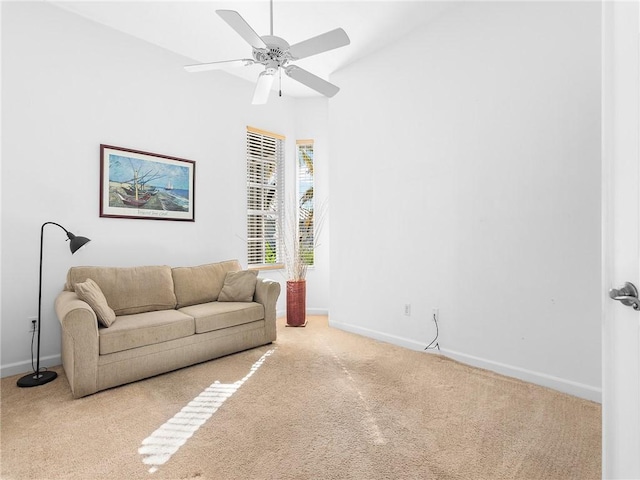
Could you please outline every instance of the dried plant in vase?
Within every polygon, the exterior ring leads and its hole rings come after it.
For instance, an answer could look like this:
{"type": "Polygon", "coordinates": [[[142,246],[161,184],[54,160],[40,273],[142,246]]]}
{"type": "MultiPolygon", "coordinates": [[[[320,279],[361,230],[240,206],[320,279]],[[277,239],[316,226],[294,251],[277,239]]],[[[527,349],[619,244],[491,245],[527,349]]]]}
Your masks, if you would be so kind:
{"type": "Polygon", "coordinates": [[[314,265],[314,256],[324,219],[324,203],[317,216],[313,206],[313,187],[301,197],[297,205],[295,216],[285,213],[282,228],[278,231],[282,233],[281,249],[287,278],[287,326],[306,326],[306,276],[309,265],[314,265]]]}

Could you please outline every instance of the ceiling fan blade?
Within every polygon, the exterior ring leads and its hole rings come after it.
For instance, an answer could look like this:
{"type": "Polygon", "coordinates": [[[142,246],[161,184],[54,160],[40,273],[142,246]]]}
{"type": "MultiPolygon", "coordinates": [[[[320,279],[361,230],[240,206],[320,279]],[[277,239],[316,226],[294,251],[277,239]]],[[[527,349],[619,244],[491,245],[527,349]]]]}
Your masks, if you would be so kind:
{"type": "Polygon", "coordinates": [[[216,10],[216,13],[253,47],[263,49],[268,48],[261,38],[244,19],[238,12],[231,10],[216,10]]]}
{"type": "Polygon", "coordinates": [[[297,66],[292,65],[285,68],[285,73],[290,77],[327,97],[333,97],[340,89],[335,85],[297,66]]]}
{"type": "Polygon", "coordinates": [[[236,60],[220,61],[216,62],[188,65],[184,66],[185,70],[190,73],[197,72],[215,70],[222,69],[228,67],[238,67],[251,65],[256,62],[250,59],[238,59],[236,60]]]}
{"type": "Polygon", "coordinates": [[[262,71],[259,76],[254,93],[252,104],[256,105],[263,104],[267,103],[268,99],[273,83],[275,76],[274,74],[270,74],[265,71],[262,71]]]}
{"type": "Polygon", "coordinates": [[[291,46],[289,52],[295,61],[296,60],[301,59],[350,44],[350,40],[345,31],[341,28],[336,29],[298,43],[291,46]]]}

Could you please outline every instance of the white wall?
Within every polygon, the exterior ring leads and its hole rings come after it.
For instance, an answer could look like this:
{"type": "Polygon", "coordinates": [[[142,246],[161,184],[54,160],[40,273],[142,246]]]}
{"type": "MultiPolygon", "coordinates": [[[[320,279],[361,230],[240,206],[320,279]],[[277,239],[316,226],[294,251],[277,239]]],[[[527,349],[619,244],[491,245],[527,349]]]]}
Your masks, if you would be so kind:
{"type": "Polygon", "coordinates": [[[600,398],[600,29],[598,3],[474,2],[449,10],[423,30],[335,74],[332,79],[343,91],[328,104],[332,157],[330,176],[331,218],[331,325],[421,350],[433,339],[432,307],[440,307],[440,343],[443,353],[482,366],[596,400],[600,398]],[[412,316],[403,316],[403,304],[412,304],[412,316]]]}
{"type": "MultiPolygon", "coordinates": [[[[1,362],[3,375],[30,371],[30,337],[27,318],[37,314],[39,232],[42,222],[55,221],[78,235],[91,237],[92,243],[71,257],[64,232],[53,225],[46,227],[43,296],[42,357],[45,365],[59,364],[60,332],[52,305],[71,265],[85,264],[125,266],[147,264],[194,265],[231,258],[246,259],[245,230],[245,140],[247,124],[287,135],[287,156],[294,161],[296,102],[289,97],[274,98],[267,106],[250,106],[253,84],[220,72],[193,75],[184,72],[182,66],[192,61],[74,15],[45,3],[2,2],[2,275],[1,362]],[[180,222],[99,218],[99,145],[103,143],[196,160],[196,222],[180,222]]],[[[260,275],[284,282],[276,271],[260,275]]],[[[325,308],[326,294],[311,305],[325,308]]],[[[284,309],[284,288],[277,308],[284,309]]]]}

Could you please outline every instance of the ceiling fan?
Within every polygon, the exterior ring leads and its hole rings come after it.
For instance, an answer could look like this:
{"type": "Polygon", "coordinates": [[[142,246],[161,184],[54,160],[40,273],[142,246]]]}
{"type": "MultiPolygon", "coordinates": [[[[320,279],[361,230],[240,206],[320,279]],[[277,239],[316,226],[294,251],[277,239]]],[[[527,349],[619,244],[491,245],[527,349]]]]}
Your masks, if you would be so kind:
{"type": "Polygon", "coordinates": [[[339,91],[339,87],[295,65],[289,63],[347,45],[351,42],[343,28],[338,28],[290,46],[284,39],[273,35],[273,0],[270,1],[270,35],[259,36],[237,11],[229,10],[216,10],[216,13],[252,47],[252,58],[231,60],[189,65],[184,67],[187,72],[198,72],[238,66],[247,66],[255,64],[262,64],[266,69],[259,75],[253,97],[252,104],[263,104],[267,102],[276,75],[284,71],[286,75],[327,97],[332,97],[339,91]]]}

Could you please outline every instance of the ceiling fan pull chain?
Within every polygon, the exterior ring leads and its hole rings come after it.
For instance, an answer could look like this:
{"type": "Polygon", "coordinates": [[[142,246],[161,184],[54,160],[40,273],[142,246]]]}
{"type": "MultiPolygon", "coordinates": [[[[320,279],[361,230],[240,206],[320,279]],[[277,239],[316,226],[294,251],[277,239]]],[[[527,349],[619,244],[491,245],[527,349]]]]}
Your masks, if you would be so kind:
{"type": "Polygon", "coordinates": [[[279,76],[279,97],[283,96],[282,95],[282,81],[281,83],[282,77],[282,69],[279,68],[278,70],[279,76]]]}

